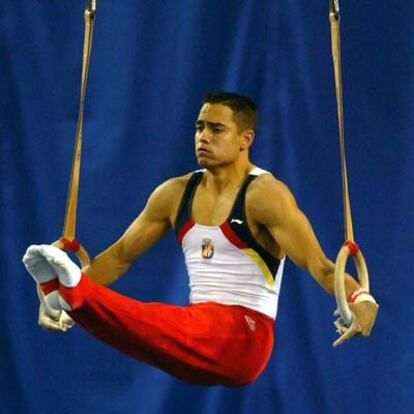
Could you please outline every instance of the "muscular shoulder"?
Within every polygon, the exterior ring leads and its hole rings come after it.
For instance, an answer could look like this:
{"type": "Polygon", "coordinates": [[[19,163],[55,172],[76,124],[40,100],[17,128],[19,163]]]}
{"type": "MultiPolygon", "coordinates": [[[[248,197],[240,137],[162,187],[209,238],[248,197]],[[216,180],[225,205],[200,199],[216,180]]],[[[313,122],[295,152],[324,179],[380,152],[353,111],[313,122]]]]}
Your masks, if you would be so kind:
{"type": "Polygon", "coordinates": [[[249,187],[246,197],[246,203],[250,216],[256,221],[263,224],[270,224],[277,220],[281,215],[285,215],[297,208],[296,201],[292,193],[286,184],[276,178],[271,174],[262,174],[255,179],[249,187]]]}
{"type": "Polygon", "coordinates": [[[187,183],[192,174],[193,173],[189,173],[182,176],[170,178],[158,186],[153,192],[149,198],[145,209],[150,213],[160,215],[171,220],[177,209],[185,189],[187,183]]]}
{"type": "Polygon", "coordinates": [[[181,198],[179,193],[183,192],[188,181],[192,174],[193,173],[189,173],[182,176],[170,178],[158,186],[154,191],[152,195],[154,195],[158,197],[167,198],[170,200],[177,196],[181,198]]]}

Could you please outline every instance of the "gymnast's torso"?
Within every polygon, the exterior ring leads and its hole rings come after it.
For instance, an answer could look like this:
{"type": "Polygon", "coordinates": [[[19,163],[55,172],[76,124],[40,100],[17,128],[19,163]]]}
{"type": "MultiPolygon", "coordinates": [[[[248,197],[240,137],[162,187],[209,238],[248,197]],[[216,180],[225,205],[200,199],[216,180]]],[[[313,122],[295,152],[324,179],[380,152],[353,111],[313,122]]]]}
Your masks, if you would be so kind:
{"type": "Polygon", "coordinates": [[[241,305],[260,312],[274,319],[277,313],[277,308],[284,263],[284,256],[278,258],[278,250],[257,227],[252,226],[252,219],[249,215],[246,206],[246,197],[255,180],[268,172],[256,167],[250,171],[240,186],[224,193],[221,199],[213,194],[209,197],[208,192],[197,191],[205,173],[202,169],[190,175],[186,182],[174,223],[177,238],[182,247],[190,281],[190,303],[217,302],[232,305],[241,305]],[[272,248],[272,255],[268,249],[272,248]]]}

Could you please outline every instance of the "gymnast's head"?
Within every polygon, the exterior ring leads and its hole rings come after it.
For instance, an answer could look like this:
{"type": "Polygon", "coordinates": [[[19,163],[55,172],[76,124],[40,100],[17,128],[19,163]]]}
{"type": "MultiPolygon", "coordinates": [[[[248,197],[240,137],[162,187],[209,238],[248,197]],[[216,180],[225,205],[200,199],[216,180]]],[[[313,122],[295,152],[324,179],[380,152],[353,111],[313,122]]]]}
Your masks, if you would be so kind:
{"type": "Polygon", "coordinates": [[[203,103],[195,125],[195,145],[197,161],[201,167],[208,168],[213,168],[228,164],[249,162],[249,150],[254,140],[257,118],[257,109],[255,104],[249,97],[227,92],[216,92],[206,95],[203,99],[203,103]]]}

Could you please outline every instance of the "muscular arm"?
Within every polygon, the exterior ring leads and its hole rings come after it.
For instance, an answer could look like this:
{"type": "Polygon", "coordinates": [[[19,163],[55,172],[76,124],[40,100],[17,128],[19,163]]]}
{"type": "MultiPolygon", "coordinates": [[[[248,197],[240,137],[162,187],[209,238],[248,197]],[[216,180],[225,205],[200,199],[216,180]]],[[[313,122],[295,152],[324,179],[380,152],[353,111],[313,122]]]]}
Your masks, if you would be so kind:
{"type": "Polygon", "coordinates": [[[178,205],[178,201],[183,188],[183,178],[174,178],[160,185],[150,196],[144,209],[117,241],[93,259],[90,265],[86,266],[83,270],[91,279],[98,283],[105,285],[109,285],[115,281],[128,270],[134,260],[164,236],[171,226],[172,220],[178,205]]]}
{"type": "MultiPolygon", "coordinates": [[[[308,271],[319,284],[330,294],[334,294],[334,263],[325,256],[309,222],[303,212],[299,209],[293,196],[285,185],[270,175],[265,175],[257,179],[251,193],[253,217],[257,222],[266,227],[272,237],[286,255],[290,257],[296,265],[308,271]]],[[[345,281],[347,294],[351,294],[360,285],[348,274],[345,281]]]]}
{"type": "MultiPolygon", "coordinates": [[[[279,247],[299,266],[308,271],[321,286],[330,294],[334,294],[334,264],[327,258],[323,252],[308,220],[298,207],[292,195],[286,186],[271,176],[260,176],[256,181],[251,193],[253,218],[259,223],[266,227],[271,236],[279,247]]],[[[336,325],[341,335],[333,344],[337,346],[356,335],[369,336],[376,319],[378,306],[374,301],[363,301],[349,305],[354,318],[350,327],[343,326],[338,319],[336,325]]],[[[350,275],[346,275],[345,284],[347,296],[359,288],[358,283],[350,275]]]]}
{"type": "MultiPolygon", "coordinates": [[[[141,254],[150,248],[155,242],[163,237],[173,222],[188,176],[170,179],[158,187],[151,195],[144,209],[119,239],[112,245],[93,259],[90,264],[82,269],[92,280],[104,285],[109,285],[115,281],[127,271],[133,261],[141,254]]],[[[59,331],[65,331],[74,325],[74,321],[63,311],[54,314],[50,308],[46,308],[40,294],[39,318],[38,323],[44,330],[59,331]]]]}

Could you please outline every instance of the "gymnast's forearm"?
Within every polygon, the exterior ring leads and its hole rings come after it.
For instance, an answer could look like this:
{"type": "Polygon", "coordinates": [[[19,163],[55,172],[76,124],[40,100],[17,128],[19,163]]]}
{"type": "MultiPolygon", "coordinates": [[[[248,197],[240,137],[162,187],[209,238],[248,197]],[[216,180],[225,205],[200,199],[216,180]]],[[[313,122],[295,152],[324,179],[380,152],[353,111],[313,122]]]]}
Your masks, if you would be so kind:
{"type": "Polygon", "coordinates": [[[130,267],[131,263],[121,259],[118,246],[115,244],[104,251],[94,258],[89,265],[85,266],[82,270],[88,277],[97,283],[105,286],[109,286],[121,277],[130,267]]]}
{"type": "MultiPolygon", "coordinates": [[[[326,271],[324,277],[317,280],[327,293],[333,295],[335,292],[334,283],[335,285],[335,268],[333,262],[331,266],[326,271]]],[[[357,281],[350,275],[346,273],[345,276],[345,285],[346,295],[349,296],[360,287],[357,281]]]]}

